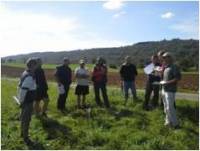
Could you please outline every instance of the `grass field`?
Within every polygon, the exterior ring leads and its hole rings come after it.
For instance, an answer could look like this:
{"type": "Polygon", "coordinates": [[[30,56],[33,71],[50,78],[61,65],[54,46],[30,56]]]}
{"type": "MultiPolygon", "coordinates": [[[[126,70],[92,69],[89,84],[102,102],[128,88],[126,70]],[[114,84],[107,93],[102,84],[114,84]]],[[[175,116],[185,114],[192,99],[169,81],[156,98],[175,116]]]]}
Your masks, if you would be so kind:
{"type": "Polygon", "coordinates": [[[108,110],[104,108],[100,108],[95,105],[93,91],[91,90],[87,98],[89,103],[92,105],[91,117],[90,119],[84,111],[75,109],[76,101],[73,88],[70,90],[69,97],[69,101],[67,102],[68,114],[64,115],[57,111],[56,106],[57,91],[55,83],[49,83],[50,90],[49,88],[50,101],[48,114],[50,118],[46,119],[39,119],[34,116],[32,116],[30,131],[30,135],[35,144],[30,146],[25,145],[23,141],[20,137],[20,123],[17,119],[19,114],[20,109],[19,108],[12,99],[12,95],[16,95],[17,80],[9,78],[2,78],[1,83],[1,149],[47,149],[51,150],[64,149],[142,149],[171,149],[175,150],[179,149],[192,150],[199,150],[199,103],[185,100],[177,100],[177,112],[181,127],[180,129],[173,129],[164,127],[164,114],[162,109],[160,108],[150,111],[143,111],[142,106],[143,94],[139,94],[140,101],[135,102],[129,101],[128,105],[124,107],[123,102],[123,98],[119,90],[109,88],[108,93],[112,108],[108,110]]]}

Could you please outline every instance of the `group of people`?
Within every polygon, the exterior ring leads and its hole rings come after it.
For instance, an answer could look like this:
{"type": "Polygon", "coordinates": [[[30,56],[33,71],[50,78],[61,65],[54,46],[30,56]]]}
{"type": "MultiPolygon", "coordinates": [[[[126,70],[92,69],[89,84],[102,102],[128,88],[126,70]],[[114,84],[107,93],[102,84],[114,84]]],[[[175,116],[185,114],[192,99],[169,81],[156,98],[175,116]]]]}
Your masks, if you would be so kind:
{"type": "MultiPolygon", "coordinates": [[[[158,105],[159,95],[159,91],[162,90],[161,97],[161,102],[164,106],[164,110],[166,114],[165,125],[168,125],[176,127],[178,126],[178,121],[176,117],[175,106],[175,94],[177,86],[177,83],[180,79],[181,75],[179,70],[176,65],[173,64],[173,60],[171,54],[167,52],[161,51],[159,53],[152,56],[151,60],[155,67],[160,67],[161,70],[154,70],[149,74],[147,76],[146,89],[145,94],[144,109],[149,110],[152,106],[156,107],[158,105]],[[154,95],[151,103],[150,98],[152,91],[154,95]]],[[[31,120],[31,116],[34,108],[35,116],[42,116],[47,117],[46,113],[49,100],[48,92],[48,87],[44,71],[42,68],[42,60],[39,58],[29,58],[26,63],[27,68],[22,74],[19,85],[19,98],[21,109],[21,136],[23,137],[24,141],[28,143],[30,141],[28,135],[29,125],[31,120]],[[41,99],[44,102],[41,108],[41,99]]],[[[85,61],[81,59],[79,62],[79,67],[76,68],[74,74],[77,84],[75,90],[75,95],[77,95],[77,108],[82,109],[87,108],[86,99],[86,95],[89,94],[89,82],[91,78],[93,85],[94,91],[96,104],[101,107],[105,106],[106,108],[110,108],[110,102],[108,98],[106,86],[107,84],[107,68],[103,58],[98,57],[95,65],[91,74],[85,65],[85,61]],[[100,95],[100,90],[101,92],[104,103],[102,103],[100,95]]],[[[69,58],[64,58],[62,65],[56,67],[56,71],[54,75],[58,86],[58,90],[57,109],[63,113],[67,111],[65,106],[68,95],[69,90],[72,82],[72,71],[69,66],[70,62],[69,58]]],[[[137,96],[135,83],[137,74],[138,74],[136,66],[131,62],[131,58],[128,56],[125,58],[125,62],[121,66],[119,71],[123,90],[125,99],[124,103],[126,106],[129,95],[129,88],[133,96],[133,101],[137,99],[137,96]]]]}

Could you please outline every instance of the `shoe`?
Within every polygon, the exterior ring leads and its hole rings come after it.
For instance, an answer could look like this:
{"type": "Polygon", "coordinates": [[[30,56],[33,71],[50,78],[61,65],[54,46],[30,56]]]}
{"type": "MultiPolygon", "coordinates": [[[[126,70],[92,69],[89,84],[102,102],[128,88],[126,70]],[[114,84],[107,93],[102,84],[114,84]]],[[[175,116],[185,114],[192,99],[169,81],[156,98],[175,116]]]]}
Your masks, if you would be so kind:
{"type": "Polygon", "coordinates": [[[180,129],[181,128],[180,125],[177,125],[172,127],[175,129],[180,129]]]}
{"type": "Polygon", "coordinates": [[[30,145],[34,143],[28,138],[30,137],[26,137],[25,136],[24,141],[27,145],[30,145]]]}
{"type": "Polygon", "coordinates": [[[143,109],[147,111],[151,110],[149,108],[149,107],[145,105],[144,107],[143,105],[143,109]]]}

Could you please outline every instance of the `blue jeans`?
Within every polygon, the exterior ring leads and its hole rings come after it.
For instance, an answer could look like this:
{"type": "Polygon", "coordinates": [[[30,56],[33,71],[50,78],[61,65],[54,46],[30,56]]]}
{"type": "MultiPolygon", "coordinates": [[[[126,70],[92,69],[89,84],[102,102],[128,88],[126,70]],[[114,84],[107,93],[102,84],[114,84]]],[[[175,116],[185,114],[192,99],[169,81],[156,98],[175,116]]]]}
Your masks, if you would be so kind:
{"type": "Polygon", "coordinates": [[[135,81],[123,81],[123,88],[125,96],[125,99],[128,99],[128,95],[129,97],[128,92],[130,88],[134,99],[137,98],[135,85],[135,81]]]}

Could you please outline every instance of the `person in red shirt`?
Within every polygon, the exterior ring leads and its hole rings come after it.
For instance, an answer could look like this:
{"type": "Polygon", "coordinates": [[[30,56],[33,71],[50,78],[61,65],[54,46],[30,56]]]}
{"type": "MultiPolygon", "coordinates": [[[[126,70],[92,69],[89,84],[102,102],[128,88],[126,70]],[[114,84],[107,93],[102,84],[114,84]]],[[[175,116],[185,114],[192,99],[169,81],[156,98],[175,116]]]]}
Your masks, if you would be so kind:
{"type": "Polygon", "coordinates": [[[102,58],[98,57],[97,60],[97,62],[93,70],[92,75],[92,79],[94,87],[95,96],[95,100],[97,104],[97,105],[102,106],[102,103],[100,97],[100,90],[101,90],[104,102],[104,104],[108,109],[110,106],[110,104],[108,99],[106,87],[107,81],[107,68],[105,64],[104,65],[104,60],[102,58]]]}

